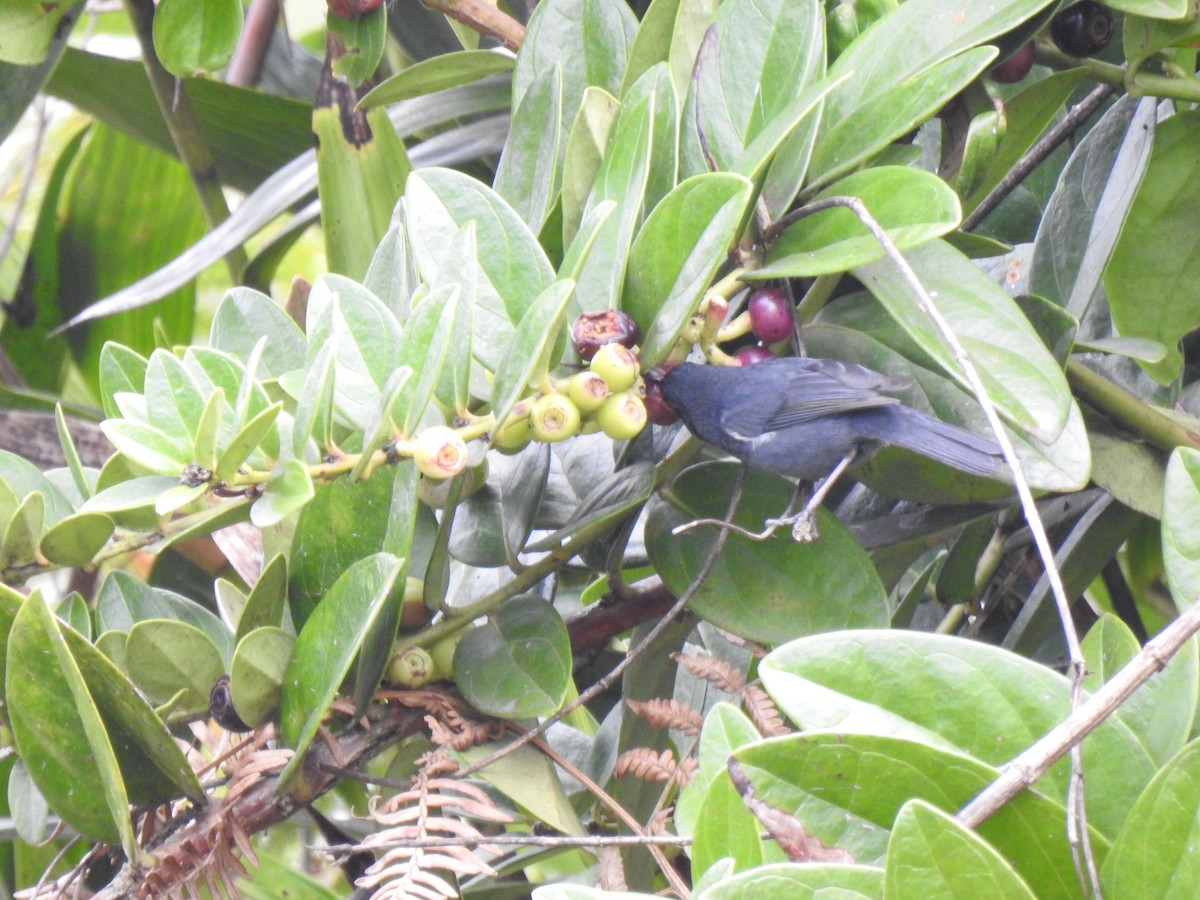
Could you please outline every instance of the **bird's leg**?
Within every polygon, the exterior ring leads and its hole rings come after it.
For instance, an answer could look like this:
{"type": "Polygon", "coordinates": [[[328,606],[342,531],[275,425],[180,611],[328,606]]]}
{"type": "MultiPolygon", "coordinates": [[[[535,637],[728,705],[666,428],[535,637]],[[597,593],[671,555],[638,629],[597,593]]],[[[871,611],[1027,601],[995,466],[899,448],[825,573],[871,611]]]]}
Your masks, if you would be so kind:
{"type": "Polygon", "coordinates": [[[824,479],[801,511],[797,514],[778,519],[769,519],[765,523],[772,531],[777,527],[789,524],[792,528],[792,537],[795,542],[809,543],[819,539],[819,532],[815,521],[817,509],[841,476],[855,461],[859,455],[856,447],[845,457],[838,464],[828,476],[824,479]]]}

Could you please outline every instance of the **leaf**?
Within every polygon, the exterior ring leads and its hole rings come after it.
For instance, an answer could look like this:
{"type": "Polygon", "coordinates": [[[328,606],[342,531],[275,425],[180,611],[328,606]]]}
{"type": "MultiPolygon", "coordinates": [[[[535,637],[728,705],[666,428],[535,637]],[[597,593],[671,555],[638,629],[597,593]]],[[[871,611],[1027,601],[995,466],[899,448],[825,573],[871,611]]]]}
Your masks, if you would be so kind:
{"type": "Polygon", "coordinates": [[[557,65],[541,73],[533,83],[513,116],[509,134],[496,171],[493,187],[535,231],[540,231],[561,190],[562,128],[562,69],[557,65]]]}
{"type": "MultiPolygon", "coordinates": [[[[573,247],[576,235],[580,228],[597,173],[603,160],[612,128],[616,120],[620,105],[614,97],[598,88],[591,87],[586,90],[568,134],[564,151],[561,198],[563,222],[563,246],[573,247]]],[[[564,268],[564,274],[575,274],[564,268]]]]}
{"type": "Polygon", "coordinates": [[[306,752],[325,714],[371,626],[391,594],[403,562],[388,553],[377,553],[356,561],[342,573],[300,631],[284,676],[279,718],[281,738],[297,752],[280,775],[281,789],[299,772],[306,752]]]}
{"type": "Polygon", "coordinates": [[[283,461],[274,469],[263,493],[251,506],[250,515],[251,522],[261,530],[277,525],[289,516],[304,507],[314,496],[314,487],[306,467],[297,459],[288,459],[283,461]]]}
{"type": "Polygon", "coordinates": [[[512,70],[514,60],[505,54],[491,50],[465,50],[441,54],[418,62],[403,69],[371,89],[358,103],[357,108],[361,110],[390,104],[464,84],[492,75],[512,70]]]}
{"type": "Polygon", "coordinates": [[[115,342],[106,342],[101,350],[98,367],[100,392],[106,418],[117,418],[120,414],[114,399],[116,394],[122,392],[142,394],[144,390],[144,379],[149,360],[134,351],[115,342]]]}
{"type": "Polygon", "coordinates": [[[872,900],[883,895],[883,870],[875,867],[820,863],[779,863],[772,865],[764,865],[722,880],[698,895],[699,900],[776,900],[781,896],[803,900],[814,900],[834,891],[843,900],[872,900]]]}
{"type": "Polygon", "coordinates": [[[252,630],[239,641],[230,666],[230,688],[233,705],[238,715],[248,726],[256,727],[268,721],[279,707],[282,686],[287,666],[295,641],[293,636],[280,628],[267,626],[252,630]]]}
{"type": "Polygon", "coordinates": [[[1163,496],[1162,525],[1162,547],[1163,561],[1172,598],[1179,609],[1185,609],[1200,597],[1200,533],[1196,530],[1200,522],[1200,450],[1181,447],[1173,451],[1168,461],[1163,496]]]}
{"type": "MultiPolygon", "coordinates": [[[[952,231],[962,218],[957,196],[941,178],[917,169],[895,166],[876,166],[848,176],[822,191],[814,200],[837,196],[850,196],[860,200],[901,251],[952,231]]],[[[770,247],[766,266],[754,273],[756,278],[807,277],[844,271],[883,258],[883,249],[849,208],[832,208],[806,217],[784,230],[770,247]]]]}
{"type": "Polygon", "coordinates": [[[512,719],[549,715],[561,707],[571,680],[571,651],[565,625],[550,603],[537,595],[522,595],[505,602],[486,623],[467,632],[456,648],[453,668],[459,688],[470,703],[485,714],[512,719]]]}
{"type": "Polygon", "coordinates": [[[39,550],[51,562],[63,566],[82,567],[91,565],[94,557],[105,545],[116,527],[112,518],[100,512],[81,512],[64,519],[52,526],[41,538],[39,550]]]}
{"type": "Polygon", "coordinates": [[[41,493],[33,492],[24,497],[3,530],[3,536],[0,542],[0,568],[6,568],[33,563],[40,539],[44,529],[45,501],[41,493]]]}
{"type": "Polygon", "coordinates": [[[885,864],[883,897],[896,899],[920,896],[985,896],[999,900],[1034,900],[1034,894],[1010,865],[992,846],[937,807],[920,800],[913,800],[902,807],[893,825],[885,864]]]}
{"type": "MultiPolygon", "coordinates": [[[[1002,416],[1045,443],[1051,443],[1063,432],[1071,407],[1071,396],[1062,372],[1023,315],[1006,293],[957,251],[940,240],[922,244],[904,256],[977,367],[985,388],[1002,416]],[[1019,382],[1020,391],[1012,389],[1019,382]]],[[[887,260],[855,268],[854,272],[923,351],[933,357],[951,378],[969,388],[963,373],[928,316],[921,310],[918,298],[909,290],[896,268],[887,260]]]]}
{"type": "Polygon", "coordinates": [[[265,566],[247,597],[234,625],[236,646],[250,631],[267,626],[280,627],[284,624],[287,605],[288,568],[286,556],[279,552],[265,566]]]}
{"type": "MultiPolygon", "coordinates": [[[[221,451],[213,472],[213,478],[217,481],[228,481],[235,476],[244,462],[273,434],[279,415],[283,408],[283,403],[279,402],[261,411],[245,424],[221,451]]],[[[278,445],[278,436],[276,432],[274,444],[278,445]]]]}
{"type": "Polygon", "coordinates": [[[137,845],[128,811],[128,798],[108,734],[58,625],[36,590],[18,610],[8,637],[5,692],[8,716],[16,746],[38,789],[58,816],[90,840],[121,844],[130,858],[137,858],[137,845]]]}
{"type": "MultiPolygon", "coordinates": [[[[782,530],[768,541],[756,542],[731,533],[713,569],[693,597],[690,607],[703,618],[741,637],[774,645],[798,636],[849,627],[866,627],[885,624],[890,617],[886,594],[867,555],[829,512],[822,509],[817,519],[821,537],[816,543],[797,544],[782,530]]],[[[672,486],[672,504],[659,500],[651,504],[645,542],[652,562],[670,591],[678,595],[687,588],[709,553],[717,534],[711,526],[700,526],[675,537],[671,532],[677,526],[701,517],[724,518],[736,476],[736,464],[720,462],[695,465],[679,475],[672,486]]],[[[753,531],[761,530],[765,519],[782,515],[792,488],[785,480],[750,471],[734,522],[753,531]]]]}
{"type": "Polygon", "coordinates": [[[1200,802],[1200,743],[1193,741],[1171,760],[1154,778],[1133,805],[1125,824],[1100,869],[1101,885],[1105,896],[1118,900],[1140,897],[1186,897],[1200,890],[1200,875],[1192,849],[1195,843],[1200,802]]]}
{"type": "MultiPolygon", "coordinates": [[[[515,803],[528,814],[564,835],[582,835],[586,831],[564,791],[562,782],[548,757],[533,747],[525,746],[480,770],[478,775],[515,803]]],[[[468,765],[481,761],[499,747],[494,744],[484,744],[453,754],[468,765]]]]}
{"type": "Polygon", "coordinates": [[[243,11],[239,0],[162,0],[156,8],[153,19],[153,34],[154,48],[164,68],[175,76],[182,77],[211,74],[222,68],[232,56],[242,29],[243,11]]]}
{"type": "MultiPolygon", "coordinates": [[[[970,755],[990,765],[1004,765],[1065,718],[1070,708],[1068,681],[1058,673],[1008,651],[956,637],[912,632],[866,630],[802,638],[774,651],[760,665],[759,672],[766,690],[790,719],[805,729],[841,728],[849,731],[899,737],[970,755]],[[977,713],[982,707],[990,712],[982,721],[977,713]]],[[[1102,835],[1115,836],[1135,796],[1153,775],[1154,764],[1123,723],[1109,719],[1100,725],[1083,743],[1084,768],[1091,773],[1088,813],[1090,822],[1102,835]]],[[[1063,759],[1039,780],[1039,790],[1064,801],[1067,789],[1070,761],[1063,759]]]]}
{"type": "Polygon", "coordinates": [[[644,369],[655,365],[671,349],[737,237],[736,230],[750,202],[753,187],[748,180],[733,174],[713,173],[693,176],[676,187],[656,206],[640,230],[631,247],[621,306],[637,320],[644,337],[640,355],[644,369]]]}
{"type": "Polygon", "coordinates": [[[1143,371],[1164,384],[1177,376],[1183,364],[1177,341],[1192,329],[1200,308],[1200,261],[1181,249],[1178,236],[1193,233],[1200,224],[1200,211],[1178,199],[1194,192],[1200,184],[1200,163],[1190,151],[1200,139],[1200,112],[1191,111],[1174,115],[1159,124],[1145,173],[1102,277],[1116,331],[1125,336],[1145,337],[1160,341],[1168,348],[1168,357],[1159,364],[1142,364],[1143,371]]]}
{"type": "Polygon", "coordinates": [[[304,365],[306,343],[304,334],[293,320],[268,295],[243,287],[235,287],[225,294],[214,313],[209,335],[209,343],[213,348],[226,351],[244,363],[248,362],[255,346],[261,338],[267,338],[259,371],[251,374],[264,379],[276,378],[304,365]]]}
{"type": "Polygon", "coordinates": [[[61,491],[32,463],[6,450],[0,450],[0,480],[8,486],[16,498],[24,498],[34,493],[40,494],[44,503],[44,525],[49,526],[74,513],[74,506],[61,491]]]}
{"type": "Polygon", "coordinates": [[[191,461],[190,448],[183,447],[171,437],[155,427],[128,419],[108,419],[100,424],[104,434],[117,450],[131,461],[153,472],[178,476],[191,461]]]}
{"type": "Polygon", "coordinates": [[[715,704],[705,716],[699,743],[698,756],[699,768],[693,780],[681,789],[676,806],[675,820],[681,836],[692,836],[701,821],[701,806],[712,783],[719,779],[729,780],[725,762],[730,752],[738,747],[757,741],[761,737],[750,719],[735,706],[723,701],[715,704]]]}
{"type": "MultiPolygon", "coordinates": [[[[387,38],[387,26],[386,5],[381,4],[361,15],[347,17],[337,15],[331,11],[326,17],[326,27],[329,33],[341,40],[341,52],[332,57],[332,73],[356,88],[364,81],[372,76],[379,66],[387,38]]],[[[359,112],[357,105],[354,111],[359,112]]]]}
{"type": "Polygon", "coordinates": [[[414,375],[399,392],[397,410],[401,432],[405,437],[417,433],[422,418],[438,384],[445,364],[454,355],[466,356],[462,347],[452,345],[451,338],[462,332],[456,326],[458,317],[465,314],[461,309],[461,290],[457,285],[447,284],[435,290],[414,308],[401,335],[399,346],[392,365],[410,367],[414,375]]]}
{"type": "Polygon", "coordinates": [[[192,625],[180,621],[151,619],[136,623],[130,630],[125,647],[125,664],[130,677],[154,704],[170,704],[172,714],[185,717],[208,711],[210,692],[217,679],[226,672],[219,649],[204,632],[192,625]]]}
{"type": "MultiPolygon", "coordinates": [[[[748,809],[728,776],[711,781],[705,793],[699,811],[691,853],[693,869],[700,874],[706,872],[719,860],[728,857],[733,859],[735,871],[753,870],[764,862],[765,843],[760,837],[761,823],[748,809]]],[[[775,853],[770,861],[780,861],[775,853]]]]}
{"type": "Polygon", "coordinates": [[[554,282],[536,298],[522,319],[514,336],[508,343],[507,354],[496,370],[492,388],[492,406],[496,419],[496,431],[500,428],[516,403],[544,379],[553,361],[554,350],[564,339],[564,317],[575,288],[575,282],[567,280],[554,282]]]}
{"type": "Polygon", "coordinates": [[[219,650],[222,659],[228,660],[233,650],[230,632],[216,615],[192,600],[168,590],[154,587],[126,572],[113,570],[103,582],[96,600],[96,613],[97,631],[101,633],[109,630],[128,631],[138,622],[155,619],[168,619],[188,623],[203,631],[219,650]]]}

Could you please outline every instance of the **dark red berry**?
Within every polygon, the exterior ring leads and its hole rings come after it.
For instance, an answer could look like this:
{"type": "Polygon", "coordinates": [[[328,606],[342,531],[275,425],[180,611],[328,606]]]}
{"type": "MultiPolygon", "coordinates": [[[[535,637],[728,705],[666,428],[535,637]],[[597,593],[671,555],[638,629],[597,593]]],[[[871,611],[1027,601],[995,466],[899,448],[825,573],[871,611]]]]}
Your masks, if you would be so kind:
{"type": "Polygon", "coordinates": [[[1111,10],[1093,0],[1084,0],[1054,15],[1050,27],[1052,38],[1057,47],[1069,56],[1084,57],[1093,55],[1104,49],[1112,39],[1114,32],[1114,23],[1111,10]]]}
{"type": "Polygon", "coordinates": [[[654,424],[664,426],[673,424],[678,420],[678,416],[666,403],[663,397],[661,386],[661,380],[670,369],[674,368],[674,364],[663,364],[665,365],[653,368],[644,374],[645,392],[644,402],[648,420],[654,424]]]}
{"type": "Polygon", "coordinates": [[[734,354],[733,358],[736,365],[741,366],[749,366],[770,359],[774,358],[774,354],[768,349],[757,345],[750,345],[740,349],[734,354]]]}
{"type": "Polygon", "coordinates": [[[766,343],[771,343],[787,339],[791,335],[793,324],[793,312],[787,294],[778,288],[763,288],[752,292],[748,302],[748,309],[752,330],[758,339],[766,343]]]}
{"type": "Polygon", "coordinates": [[[989,71],[989,78],[998,83],[1010,84],[1018,82],[1027,76],[1033,65],[1035,53],[1034,45],[1031,41],[1021,47],[1005,60],[989,71]]]}
{"type": "Polygon", "coordinates": [[[341,18],[350,19],[362,17],[382,5],[383,0],[328,0],[329,11],[341,18]]]}
{"type": "Polygon", "coordinates": [[[618,310],[607,310],[582,313],[571,328],[570,336],[575,349],[580,358],[586,361],[591,360],[601,346],[611,343],[617,343],[629,349],[633,348],[640,338],[640,331],[635,320],[626,313],[618,310]]]}

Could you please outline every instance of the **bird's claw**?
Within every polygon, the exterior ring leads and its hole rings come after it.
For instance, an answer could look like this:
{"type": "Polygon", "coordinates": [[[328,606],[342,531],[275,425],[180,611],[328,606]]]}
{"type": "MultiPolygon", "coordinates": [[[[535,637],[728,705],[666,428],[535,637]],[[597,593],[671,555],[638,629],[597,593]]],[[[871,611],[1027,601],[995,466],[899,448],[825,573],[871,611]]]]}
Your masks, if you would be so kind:
{"type": "Polygon", "coordinates": [[[820,538],[814,509],[806,509],[797,514],[781,518],[766,519],[765,524],[770,532],[782,527],[790,527],[792,539],[799,543],[812,543],[820,538]]]}

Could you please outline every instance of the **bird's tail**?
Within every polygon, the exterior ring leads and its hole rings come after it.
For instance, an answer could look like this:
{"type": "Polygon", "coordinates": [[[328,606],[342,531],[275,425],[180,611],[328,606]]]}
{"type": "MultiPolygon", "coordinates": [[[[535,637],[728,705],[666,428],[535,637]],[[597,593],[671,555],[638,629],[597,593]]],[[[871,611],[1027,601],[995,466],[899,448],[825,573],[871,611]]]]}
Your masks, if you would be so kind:
{"type": "Polygon", "coordinates": [[[890,442],[936,460],[961,471],[987,477],[995,477],[1001,472],[1004,462],[1001,448],[996,442],[942,421],[916,409],[900,406],[896,410],[904,417],[906,428],[897,429],[900,435],[890,435],[890,442]]]}

